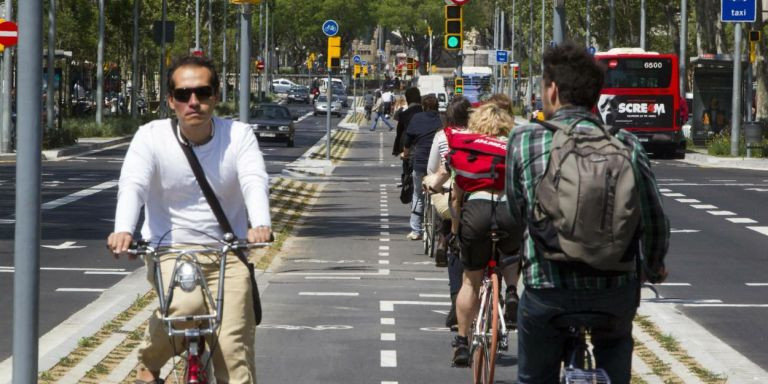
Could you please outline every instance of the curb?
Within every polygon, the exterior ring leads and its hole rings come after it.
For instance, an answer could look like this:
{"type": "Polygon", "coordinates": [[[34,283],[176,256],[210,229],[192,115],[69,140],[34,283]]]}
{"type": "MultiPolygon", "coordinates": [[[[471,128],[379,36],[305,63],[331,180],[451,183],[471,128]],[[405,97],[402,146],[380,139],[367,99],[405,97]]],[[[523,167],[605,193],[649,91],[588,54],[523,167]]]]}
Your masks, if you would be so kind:
{"type": "Polygon", "coordinates": [[[78,144],[66,147],[42,151],[43,159],[48,160],[56,160],[63,157],[81,154],[87,152],[129,142],[134,136],[130,135],[117,138],[84,138],[78,139],[78,144]]]}
{"type": "Polygon", "coordinates": [[[750,170],[768,170],[768,159],[764,158],[727,157],[720,157],[694,152],[689,152],[685,154],[685,159],[681,159],[680,161],[690,164],[706,167],[725,168],[747,169],[750,170]]]}

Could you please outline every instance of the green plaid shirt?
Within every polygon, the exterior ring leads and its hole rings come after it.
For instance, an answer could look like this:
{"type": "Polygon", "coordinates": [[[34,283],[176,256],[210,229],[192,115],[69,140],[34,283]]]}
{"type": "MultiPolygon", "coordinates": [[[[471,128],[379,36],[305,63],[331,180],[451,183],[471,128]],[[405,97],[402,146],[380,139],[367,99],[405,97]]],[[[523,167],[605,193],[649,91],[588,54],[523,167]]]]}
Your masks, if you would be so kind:
{"type": "MultiPolygon", "coordinates": [[[[536,186],[545,173],[550,154],[553,133],[539,124],[531,123],[515,128],[510,135],[508,150],[506,180],[508,201],[518,203],[509,205],[513,217],[527,218],[536,186]]],[[[648,157],[637,138],[629,132],[621,130],[615,136],[633,148],[632,162],[640,199],[642,232],[640,236],[640,252],[642,253],[644,270],[656,271],[662,266],[668,247],[670,233],[668,220],[663,211],[661,199],[648,157]]],[[[526,228],[523,243],[523,264],[524,282],[527,287],[539,288],[593,289],[621,286],[636,278],[636,272],[609,276],[597,274],[589,275],[546,260],[538,254],[526,228]]],[[[551,119],[568,123],[579,117],[590,113],[585,108],[569,107],[559,109],[551,119]]],[[[599,129],[593,122],[581,120],[575,129],[599,129]]]]}

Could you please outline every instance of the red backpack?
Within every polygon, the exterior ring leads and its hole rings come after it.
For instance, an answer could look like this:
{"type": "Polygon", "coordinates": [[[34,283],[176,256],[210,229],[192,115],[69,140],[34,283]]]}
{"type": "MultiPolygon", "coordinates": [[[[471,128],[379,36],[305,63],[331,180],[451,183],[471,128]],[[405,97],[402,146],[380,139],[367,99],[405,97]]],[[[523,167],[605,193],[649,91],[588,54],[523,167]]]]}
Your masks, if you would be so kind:
{"type": "Polygon", "coordinates": [[[459,187],[468,192],[484,189],[504,190],[505,180],[505,163],[507,152],[507,142],[484,134],[463,132],[448,128],[444,130],[450,150],[447,155],[448,166],[455,172],[455,181],[459,187]]]}

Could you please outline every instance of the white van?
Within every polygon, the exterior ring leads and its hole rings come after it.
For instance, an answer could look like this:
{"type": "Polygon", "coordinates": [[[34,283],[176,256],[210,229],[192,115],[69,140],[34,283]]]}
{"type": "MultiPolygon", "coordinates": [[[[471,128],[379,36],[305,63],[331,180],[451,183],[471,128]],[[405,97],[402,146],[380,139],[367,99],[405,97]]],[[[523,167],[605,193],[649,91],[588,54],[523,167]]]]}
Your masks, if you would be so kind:
{"type": "Polygon", "coordinates": [[[445,112],[447,107],[448,100],[448,96],[445,90],[444,77],[440,75],[423,75],[418,77],[417,83],[417,87],[419,90],[422,97],[429,94],[434,94],[438,100],[438,108],[440,112],[445,112]]]}
{"type": "MultiPolygon", "coordinates": [[[[327,89],[328,77],[319,79],[319,86],[318,86],[320,94],[325,94],[327,91],[327,89]]],[[[346,87],[344,83],[341,79],[335,78],[331,78],[332,82],[334,85],[334,87],[341,87],[346,93],[346,87]]]]}

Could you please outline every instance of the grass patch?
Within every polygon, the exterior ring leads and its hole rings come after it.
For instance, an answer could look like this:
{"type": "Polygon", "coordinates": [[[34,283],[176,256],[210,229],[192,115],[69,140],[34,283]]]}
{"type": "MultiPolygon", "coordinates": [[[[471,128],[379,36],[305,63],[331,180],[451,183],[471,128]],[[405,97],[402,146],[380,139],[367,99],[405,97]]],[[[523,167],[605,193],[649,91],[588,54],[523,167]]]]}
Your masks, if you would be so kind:
{"type": "MultiPolygon", "coordinates": [[[[729,132],[723,131],[722,134],[715,135],[707,142],[707,151],[709,155],[718,156],[731,156],[731,137],[729,132]]],[[[761,144],[762,149],[752,149],[751,154],[752,157],[759,158],[768,157],[768,138],[764,138],[761,144]]],[[[739,138],[738,151],[738,155],[736,156],[742,157],[746,156],[746,146],[744,137],[743,136],[739,138]]]]}

